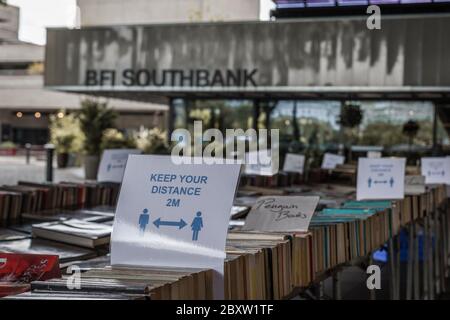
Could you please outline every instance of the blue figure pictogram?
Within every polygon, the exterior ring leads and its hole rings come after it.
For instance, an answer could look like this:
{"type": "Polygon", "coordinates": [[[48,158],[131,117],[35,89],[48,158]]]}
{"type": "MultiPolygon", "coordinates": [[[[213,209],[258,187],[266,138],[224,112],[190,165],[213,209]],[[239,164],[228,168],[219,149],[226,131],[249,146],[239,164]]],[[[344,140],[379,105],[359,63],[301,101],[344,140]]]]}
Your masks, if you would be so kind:
{"type": "Polygon", "coordinates": [[[201,216],[202,214],[201,212],[197,212],[196,215],[191,224],[191,228],[193,232],[192,240],[195,241],[197,241],[199,232],[203,227],[203,221],[201,216]]]}
{"type": "Polygon", "coordinates": [[[113,165],[109,164],[107,166],[107,172],[109,172],[111,170],[112,166],[113,165]]]}
{"type": "Polygon", "coordinates": [[[372,184],[372,180],[370,176],[368,179],[368,188],[371,188],[372,184]]]}
{"type": "Polygon", "coordinates": [[[148,225],[150,217],[148,210],[149,209],[144,209],[142,214],[139,217],[139,221],[140,231],[142,235],[145,231],[147,225],[148,225]]]}
{"type": "Polygon", "coordinates": [[[394,184],[394,179],[392,176],[390,180],[389,181],[391,189],[392,188],[394,184]]]}

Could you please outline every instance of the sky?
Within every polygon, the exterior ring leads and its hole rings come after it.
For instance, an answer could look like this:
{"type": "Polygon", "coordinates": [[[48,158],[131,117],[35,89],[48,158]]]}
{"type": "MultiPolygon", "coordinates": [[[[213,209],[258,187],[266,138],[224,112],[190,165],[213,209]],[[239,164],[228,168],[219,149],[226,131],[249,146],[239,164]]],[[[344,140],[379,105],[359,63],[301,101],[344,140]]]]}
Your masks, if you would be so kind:
{"type": "MultiPolygon", "coordinates": [[[[20,7],[21,12],[19,38],[23,41],[44,45],[46,38],[45,27],[74,27],[76,20],[76,0],[6,0],[9,4],[20,7]]],[[[272,0],[261,0],[261,9],[260,16],[262,20],[268,20],[270,9],[274,7],[272,0]]]]}

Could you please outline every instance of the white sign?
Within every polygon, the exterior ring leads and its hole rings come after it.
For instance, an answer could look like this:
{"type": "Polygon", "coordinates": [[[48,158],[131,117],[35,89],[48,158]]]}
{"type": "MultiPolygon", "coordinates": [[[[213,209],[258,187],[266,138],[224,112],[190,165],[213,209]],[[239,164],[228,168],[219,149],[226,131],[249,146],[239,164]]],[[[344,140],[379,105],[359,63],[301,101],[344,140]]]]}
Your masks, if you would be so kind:
{"type": "Polygon", "coordinates": [[[272,176],[278,173],[279,169],[279,163],[276,161],[279,157],[272,157],[270,150],[262,150],[256,151],[246,153],[245,158],[245,166],[244,173],[247,175],[251,175],[272,176]]]}
{"type": "Polygon", "coordinates": [[[253,206],[246,219],[244,230],[250,230],[274,232],[298,232],[307,231],[312,217],[319,202],[319,196],[266,196],[258,199],[255,205],[253,206]]]}
{"type": "Polygon", "coordinates": [[[340,155],[337,155],[329,153],[325,153],[323,159],[321,168],[324,169],[330,170],[335,169],[337,165],[339,165],[344,164],[345,160],[345,157],[340,155]]]}
{"type": "Polygon", "coordinates": [[[288,172],[296,172],[302,174],[304,173],[305,155],[293,154],[288,153],[286,156],[284,164],[283,171],[288,172]]]}
{"type": "Polygon", "coordinates": [[[131,154],[139,154],[142,152],[137,149],[107,149],[109,150],[104,150],[99,167],[98,176],[97,180],[100,182],[114,182],[121,183],[125,169],[128,157],[131,154]]]}
{"type": "Polygon", "coordinates": [[[425,177],[421,175],[414,175],[412,176],[406,176],[405,179],[405,194],[410,195],[416,195],[425,193],[425,177]]]}
{"type": "Polygon", "coordinates": [[[124,175],[114,222],[111,244],[111,265],[119,265],[169,267],[202,268],[215,269],[214,288],[215,298],[223,298],[223,272],[225,253],[225,243],[231,210],[240,172],[240,164],[207,164],[175,165],[169,156],[130,155],[124,175]]]}
{"type": "Polygon", "coordinates": [[[421,158],[421,172],[424,177],[425,175],[425,180],[426,184],[450,184],[450,158],[446,157],[430,157],[426,158],[421,158]]]}
{"type": "Polygon", "coordinates": [[[378,151],[368,151],[367,154],[367,158],[380,158],[382,157],[382,153],[378,151]]]}
{"type": "Polygon", "coordinates": [[[404,199],[405,170],[406,160],[403,158],[359,158],[358,164],[357,183],[357,200],[372,199],[404,199]]]}

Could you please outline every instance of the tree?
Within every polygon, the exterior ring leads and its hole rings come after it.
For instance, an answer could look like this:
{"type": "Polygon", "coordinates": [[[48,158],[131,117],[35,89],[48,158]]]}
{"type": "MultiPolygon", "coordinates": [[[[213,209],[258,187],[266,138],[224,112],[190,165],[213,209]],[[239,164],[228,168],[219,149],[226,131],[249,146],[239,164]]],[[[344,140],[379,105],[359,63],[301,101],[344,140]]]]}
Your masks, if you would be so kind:
{"type": "Polygon", "coordinates": [[[352,102],[347,102],[346,104],[342,105],[340,118],[338,122],[342,126],[341,137],[341,141],[342,145],[346,145],[345,141],[346,142],[351,145],[358,139],[359,133],[359,127],[362,121],[363,117],[363,112],[360,105],[352,102]]]}
{"type": "Polygon", "coordinates": [[[114,128],[114,122],[117,116],[116,112],[109,108],[108,109],[107,103],[101,103],[95,100],[87,99],[81,102],[82,106],[79,115],[80,126],[85,136],[84,145],[84,150],[87,155],[99,155],[101,151],[101,146],[103,134],[106,129],[114,128]]]}
{"type": "Polygon", "coordinates": [[[346,103],[342,108],[342,109],[339,122],[343,127],[352,129],[360,125],[362,121],[363,117],[363,112],[359,104],[351,103],[346,103]]]}
{"type": "Polygon", "coordinates": [[[410,120],[403,125],[402,133],[406,136],[408,137],[408,143],[411,148],[413,141],[413,140],[417,135],[420,128],[419,124],[415,121],[414,120],[410,120]]]}

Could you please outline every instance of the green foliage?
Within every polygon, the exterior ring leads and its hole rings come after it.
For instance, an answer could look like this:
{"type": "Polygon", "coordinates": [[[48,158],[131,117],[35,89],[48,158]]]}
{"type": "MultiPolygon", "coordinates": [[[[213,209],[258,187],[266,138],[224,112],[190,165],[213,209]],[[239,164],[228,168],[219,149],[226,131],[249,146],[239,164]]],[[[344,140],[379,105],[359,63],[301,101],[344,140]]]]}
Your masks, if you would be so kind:
{"type": "Polygon", "coordinates": [[[340,124],[345,128],[353,128],[357,127],[361,124],[363,117],[363,112],[360,105],[354,103],[350,103],[342,106],[341,114],[340,119],[340,124]]]}
{"type": "Polygon", "coordinates": [[[414,120],[410,120],[404,124],[403,127],[403,134],[409,138],[412,139],[417,135],[420,128],[419,124],[415,121],[414,120]]]}
{"type": "Polygon", "coordinates": [[[12,149],[18,147],[13,142],[9,141],[5,141],[0,143],[0,148],[5,149],[12,149]]]}
{"type": "Polygon", "coordinates": [[[82,149],[84,136],[80,128],[80,123],[78,119],[75,114],[66,114],[63,110],[58,113],[65,115],[61,118],[55,115],[50,115],[50,123],[49,127],[50,131],[50,139],[51,143],[55,145],[56,151],[59,153],[76,153],[81,152],[82,149]]]}
{"type": "Polygon", "coordinates": [[[170,154],[170,148],[167,142],[167,132],[162,131],[158,128],[149,129],[141,128],[139,132],[135,133],[134,137],[136,142],[137,147],[142,150],[146,154],[170,154]]]}
{"type": "MultiPolygon", "coordinates": [[[[409,143],[409,138],[403,134],[403,130],[402,126],[395,123],[390,123],[381,121],[377,121],[369,124],[362,130],[361,135],[360,143],[364,145],[378,145],[386,147],[390,147],[396,145],[409,143]]],[[[417,122],[419,128],[412,142],[413,143],[422,146],[432,145],[432,123],[424,120],[417,122]]]]}
{"type": "Polygon", "coordinates": [[[132,139],[127,137],[121,132],[116,129],[108,129],[104,131],[101,144],[101,150],[110,149],[131,149],[136,148],[136,142],[132,139]]]}
{"type": "Polygon", "coordinates": [[[104,131],[107,129],[114,128],[114,122],[117,116],[116,112],[109,108],[106,103],[101,103],[97,101],[89,99],[87,99],[82,102],[82,106],[79,115],[81,129],[85,135],[84,146],[84,150],[87,155],[99,155],[101,152],[101,145],[104,131]]]}

